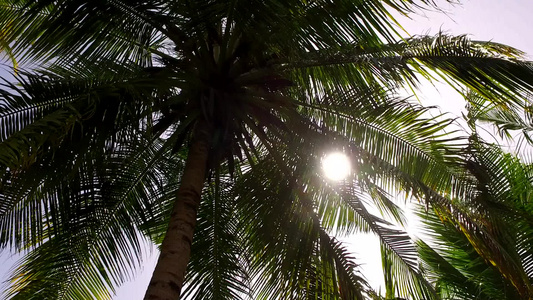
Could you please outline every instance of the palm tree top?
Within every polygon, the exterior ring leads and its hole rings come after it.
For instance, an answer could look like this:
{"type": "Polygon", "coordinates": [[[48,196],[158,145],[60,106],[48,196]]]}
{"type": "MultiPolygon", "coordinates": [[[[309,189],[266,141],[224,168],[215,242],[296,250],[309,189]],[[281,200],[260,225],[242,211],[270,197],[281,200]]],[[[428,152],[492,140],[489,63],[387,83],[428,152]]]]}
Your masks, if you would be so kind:
{"type": "MultiPolygon", "coordinates": [[[[445,35],[400,39],[392,12],[408,13],[420,7],[435,7],[434,1],[366,0],[319,1],[88,1],[13,0],[0,2],[0,46],[18,65],[15,83],[5,82],[0,93],[0,164],[3,173],[0,188],[0,245],[31,250],[14,273],[9,298],[106,299],[139,263],[142,235],[162,244],[161,268],[157,268],[147,298],[169,299],[181,290],[184,278],[190,283],[183,293],[192,299],[204,295],[229,299],[250,296],[285,299],[302,295],[332,299],[360,299],[373,295],[344,247],[331,234],[368,230],[378,235],[397,273],[407,274],[397,290],[403,295],[439,299],[434,287],[425,280],[415,258],[416,249],[406,233],[390,228],[390,222],[369,212],[363,202],[373,202],[396,220],[403,219],[390,192],[399,190],[443,209],[458,208],[451,200],[475,196],[478,178],[465,171],[463,158],[466,138],[444,132],[452,119],[426,117],[429,109],[395,95],[399,87],[416,86],[420,78],[441,77],[459,90],[467,89],[494,107],[523,108],[533,83],[532,63],[522,60],[520,51],[504,45],[445,35]],[[357,173],[340,189],[327,184],[315,171],[326,146],[344,150],[357,166],[357,173]],[[184,272],[190,255],[189,274],[184,272]]],[[[466,209],[455,213],[470,222],[476,221],[466,209]]]]}

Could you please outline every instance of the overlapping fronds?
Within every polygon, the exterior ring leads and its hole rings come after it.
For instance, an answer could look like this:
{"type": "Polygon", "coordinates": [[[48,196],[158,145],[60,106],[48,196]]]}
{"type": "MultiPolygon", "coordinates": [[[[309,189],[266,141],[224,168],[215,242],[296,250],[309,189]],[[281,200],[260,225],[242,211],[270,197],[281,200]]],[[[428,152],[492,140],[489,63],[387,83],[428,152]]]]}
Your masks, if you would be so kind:
{"type": "Polygon", "coordinates": [[[494,152],[465,161],[466,140],[450,130],[447,116],[429,117],[430,109],[390,95],[400,86],[416,85],[420,76],[430,78],[436,73],[460,90],[465,86],[484,99],[479,108],[508,104],[514,115],[495,114],[502,124],[517,116],[516,107],[528,110],[526,95],[533,87],[532,64],[522,61],[520,51],[499,44],[469,41],[465,36],[416,37],[399,42],[390,11],[409,12],[420,7],[437,6],[432,0],[249,1],[225,0],[173,1],[0,0],[0,47],[9,49],[11,56],[37,68],[31,72],[19,72],[16,84],[4,83],[0,96],[0,245],[29,251],[15,271],[7,298],[110,299],[114,287],[128,278],[142,256],[140,231],[158,244],[163,240],[182,175],[182,165],[198,119],[210,127],[208,139],[207,180],[200,205],[185,295],[192,298],[325,299],[363,299],[374,294],[358,271],[355,260],[333,235],[362,231],[374,233],[380,238],[394,287],[393,296],[431,299],[439,297],[423,277],[409,236],[368,210],[367,201],[400,223],[405,220],[393,198],[397,193],[423,202],[460,226],[458,232],[483,260],[489,260],[522,297],[530,292],[525,286],[532,272],[530,223],[517,221],[509,232],[520,232],[521,236],[507,235],[490,216],[531,210],[526,191],[531,188],[519,180],[532,171],[503,167],[510,162],[494,152]],[[316,174],[323,154],[331,147],[349,154],[355,171],[345,185],[332,185],[316,174]],[[519,206],[494,199],[522,199],[519,206]],[[509,241],[519,246],[512,249],[505,248],[509,241]]]}
{"type": "Polygon", "coordinates": [[[313,210],[313,202],[308,194],[291,184],[291,177],[286,177],[279,170],[273,169],[272,161],[266,160],[246,174],[241,188],[243,192],[239,200],[242,222],[245,244],[251,256],[250,267],[257,299],[282,299],[286,298],[303,299],[318,297],[322,299],[361,299],[368,288],[364,280],[356,273],[357,269],[353,261],[341,244],[333,239],[321,228],[319,218],[313,210]],[[255,215],[266,215],[266,218],[256,218],[255,215]],[[260,181],[261,185],[251,184],[260,181]]]}
{"type": "Polygon", "coordinates": [[[476,91],[488,101],[498,103],[519,101],[528,95],[533,83],[533,65],[523,59],[523,53],[509,46],[491,42],[472,41],[466,36],[452,36],[440,33],[435,36],[425,36],[413,37],[402,42],[370,46],[356,42],[338,49],[328,49],[312,51],[296,59],[284,63],[282,69],[293,70],[293,78],[298,84],[320,92],[347,87],[360,86],[375,86],[404,87],[408,85],[416,86],[421,77],[433,80],[440,77],[461,92],[466,88],[476,91]],[[321,78],[330,78],[326,82],[321,78]]]}
{"type": "Polygon", "coordinates": [[[83,74],[68,71],[36,74],[24,73],[19,79],[21,87],[12,85],[13,89],[3,93],[5,104],[4,119],[10,118],[14,127],[7,127],[1,145],[2,179],[0,187],[0,241],[2,246],[30,252],[19,264],[11,280],[12,284],[5,296],[15,299],[51,298],[58,299],[109,299],[116,286],[129,279],[142,256],[142,245],[137,226],[157,211],[162,190],[176,188],[167,180],[169,172],[179,171],[179,166],[165,158],[172,148],[171,144],[140,134],[146,126],[146,116],[152,112],[144,106],[138,95],[150,96],[151,88],[142,74],[128,82],[123,80],[125,72],[131,75],[132,69],[109,69],[106,76],[85,70],[83,74]],[[18,114],[26,114],[25,118],[18,118],[18,114]]]}
{"type": "Polygon", "coordinates": [[[150,14],[149,10],[157,10],[157,3],[141,2],[127,4],[121,1],[106,1],[102,2],[88,1],[35,1],[7,0],[0,2],[0,23],[2,27],[2,41],[10,45],[13,56],[23,62],[45,62],[51,59],[57,62],[67,62],[74,57],[82,56],[91,61],[98,61],[104,57],[110,60],[119,62],[135,61],[142,65],[151,64],[151,58],[148,49],[159,39],[156,29],[161,25],[155,20],[151,20],[155,15],[155,11],[150,14]]]}
{"type": "MultiPolygon", "coordinates": [[[[325,181],[321,186],[325,186],[333,196],[323,192],[316,198],[318,207],[317,211],[322,217],[323,223],[326,228],[333,226],[337,233],[363,231],[373,233],[378,237],[382,247],[388,254],[387,259],[390,268],[389,273],[393,284],[396,288],[396,296],[412,297],[414,299],[437,299],[432,286],[424,277],[418,265],[417,252],[413,242],[407,233],[399,229],[393,224],[370,213],[367,208],[372,202],[372,194],[361,189],[357,182],[346,182],[341,186],[329,186],[325,181]]],[[[308,190],[314,191],[311,185],[308,190]]],[[[393,210],[401,210],[396,206],[393,210]]],[[[376,199],[377,203],[382,199],[376,199]]]]}
{"type": "MultiPolygon", "coordinates": [[[[359,230],[375,232],[381,240],[383,244],[394,253],[396,275],[401,277],[400,289],[402,295],[415,295],[422,298],[436,297],[430,284],[426,282],[419,271],[416,259],[416,250],[408,235],[393,228],[390,223],[370,214],[361,200],[365,197],[383,206],[383,201],[387,201],[387,211],[398,216],[397,209],[386,198],[383,188],[390,189],[387,179],[392,175],[397,181],[397,172],[402,173],[407,182],[415,182],[416,189],[411,189],[407,192],[417,191],[422,187],[428,189],[425,184],[432,184],[430,174],[422,176],[410,168],[404,168],[400,160],[386,156],[403,148],[414,150],[399,153],[399,157],[427,160],[433,163],[434,169],[422,168],[424,172],[431,172],[433,176],[445,176],[451,183],[460,176],[452,168],[448,168],[444,155],[434,154],[429,147],[427,152],[417,147],[419,141],[427,138],[426,143],[433,138],[443,135],[444,122],[423,120],[419,117],[425,110],[404,102],[404,110],[388,111],[385,106],[386,100],[380,99],[358,103],[355,96],[350,99],[338,97],[347,102],[352,101],[359,110],[360,114],[346,122],[351,125],[356,122],[361,123],[360,132],[353,132],[353,140],[335,127],[324,136],[320,136],[327,127],[321,126],[309,126],[296,122],[297,118],[291,118],[291,129],[299,134],[293,138],[282,155],[272,154],[274,161],[283,172],[301,174],[302,178],[314,178],[300,183],[313,201],[306,204],[307,209],[313,208],[320,217],[321,226],[338,233],[355,232],[359,230]],[[310,157],[304,154],[314,147],[313,143],[306,143],[306,139],[321,139],[332,148],[343,145],[355,159],[353,159],[357,174],[366,170],[369,174],[362,175],[360,181],[348,182],[344,188],[329,185],[313,175],[319,167],[320,156],[310,157]],[[383,121],[389,114],[397,119],[396,127],[382,126],[377,120],[383,121]],[[403,132],[396,135],[398,128],[404,128],[413,126],[406,136],[403,132]],[[300,173],[293,168],[305,165],[306,172],[300,173]],[[365,134],[359,133],[367,128],[378,130],[365,134]],[[379,140],[373,140],[376,131],[383,134],[379,140]],[[279,166],[284,159],[288,166],[279,166]],[[385,144],[390,138],[391,144],[385,144]],[[373,108],[367,110],[365,106],[373,108]]],[[[316,124],[331,122],[327,117],[331,116],[322,112],[328,108],[327,103],[316,107],[316,124]]],[[[283,285],[275,279],[271,282],[265,280],[269,287],[267,294],[283,285]]],[[[445,181],[443,185],[434,185],[435,189],[452,193],[451,184],[445,181]]],[[[442,151],[447,145],[452,153],[455,145],[452,140],[442,139],[442,151]]],[[[356,108],[352,109],[346,104],[346,115],[355,114],[356,108]]],[[[287,219],[281,210],[274,215],[278,218],[287,219]]],[[[295,245],[291,248],[305,249],[302,245],[295,245]]],[[[270,142],[279,146],[277,152],[281,151],[279,142],[270,142]]],[[[295,202],[289,198],[283,204],[295,202]]],[[[291,257],[306,257],[303,253],[291,257]]],[[[275,260],[274,266],[281,264],[280,260],[275,260]]],[[[314,111],[307,106],[303,111],[314,111]]],[[[465,189],[469,187],[457,187],[457,190],[465,189]]],[[[308,230],[312,230],[313,226],[307,225],[308,230]]],[[[362,98],[364,94],[353,94],[362,98]]],[[[322,153],[318,149],[314,153],[322,153]]],[[[272,237],[264,239],[272,241],[272,237]]]]}
{"type": "Polygon", "coordinates": [[[94,147],[102,150],[109,146],[105,143],[112,142],[127,134],[134,135],[142,126],[142,119],[148,117],[152,112],[152,104],[148,105],[156,78],[149,78],[147,73],[137,69],[130,69],[124,66],[106,64],[107,72],[98,71],[101,65],[96,64],[90,69],[85,69],[83,75],[77,72],[81,69],[61,70],[57,69],[53,72],[22,73],[18,78],[18,85],[11,84],[1,94],[2,106],[2,133],[0,163],[14,171],[17,167],[31,165],[42,152],[55,149],[62,144],[68,144],[75,153],[94,147]]]}
{"type": "MultiPolygon", "coordinates": [[[[423,189],[430,189],[451,197],[461,197],[472,192],[474,181],[465,177],[460,169],[460,151],[467,141],[452,130],[447,130],[447,126],[454,121],[443,116],[429,117],[430,108],[419,106],[405,99],[385,98],[379,94],[355,90],[348,93],[334,94],[329,97],[313,99],[313,104],[305,105],[302,112],[317,124],[316,129],[323,137],[316,136],[312,137],[324,141],[322,144],[346,149],[361,179],[371,183],[366,191],[376,191],[375,183],[379,177],[379,185],[386,191],[394,190],[394,186],[400,182],[398,178],[404,176],[405,182],[411,185],[401,187],[409,193],[424,195],[423,189]],[[417,184],[421,184],[417,189],[417,184]]],[[[325,148],[319,147],[316,153],[324,152],[325,148]]]]}
{"type": "Polygon", "coordinates": [[[65,299],[109,299],[114,287],[131,278],[132,272],[141,261],[143,245],[137,226],[157,212],[162,190],[176,188],[168,179],[168,170],[174,171],[180,166],[165,159],[159,152],[165,150],[161,142],[150,145],[122,145],[114,151],[112,158],[105,161],[89,160],[70,171],[72,175],[58,179],[62,183],[54,186],[52,178],[39,187],[38,194],[31,190],[25,198],[9,198],[9,190],[20,188],[16,182],[4,186],[3,204],[13,202],[9,207],[3,206],[1,217],[2,244],[21,243],[30,251],[18,266],[11,280],[13,284],[6,295],[15,299],[40,299],[44,298],[65,299]],[[32,243],[23,238],[33,232],[32,243]]]}
{"type": "Polygon", "coordinates": [[[41,0],[37,1],[17,0],[0,1],[0,24],[4,29],[1,36],[2,45],[8,45],[14,57],[22,56],[24,60],[45,61],[51,58],[60,60],[51,63],[67,63],[69,58],[82,56],[92,61],[104,58],[123,62],[129,60],[142,64],[150,63],[150,52],[168,41],[172,41],[178,49],[188,53],[196,47],[207,49],[210,45],[201,42],[206,33],[210,39],[224,40],[234,32],[244,33],[251,39],[268,37],[269,49],[277,49],[278,54],[287,54],[296,50],[322,48],[362,40],[369,44],[379,44],[382,38],[392,41],[399,36],[395,31],[396,22],[388,10],[408,13],[416,7],[437,6],[433,1],[401,1],[397,0],[381,1],[338,1],[334,3],[327,1],[245,1],[197,1],[193,2],[175,1],[127,1],[117,0],[98,2],[81,0],[71,1],[61,1],[41,0]]]}
{"type": "Polygon", "coordinates": [[[501,138],[505,138],[505,141],[512,142],[517,135],[519,138],[515,143],[518,152],[524,145],[533,145],[533,138],[531,135],[533,128],[531,106],[529,97],[525,99],[517,99],[512,103],[505,102],[501,103],[494,103],[487,100],[474,92],[469,92],[465,98],[468,102],[468,120],[470,125],[475,130],[480,130],[475,127],[477,121],[481,121],[482,124],[487,124],[495,126],[501,138]]]}
{"type": "Polygon", "coordinates": [[[188,283],[183,292],[183,297],[187,299],[242,299],[251,298],[250,279],[247,273],[247,262],[249,258],[243,250],[242,230],[239,226],[238,210],[236,208],[236,191],[232,190],[234,180],[222,177],[225,175],[217,172],[217,177],[209,184],[204,193],[196,229],[196,237],[193,242],[191,261],[189,265],[189,277],[185,279],[188,283]]]}
{"type": "MultiPolygon", "coordinates": [[[[42,240],[41,212],[51,207],[41,208],[41,201],[61,197],[69,198],[68,194],[78,195],[85,190],[91,191],[95,189],[95,174],[102,166],[97,165],[106,161],[117,164],[128,156],[132,146],[141,142],[138,135],[140,124],[132,116],[142,117],[144,113],[140,101],[136,103],[134,93],[128,93],[128,84],[120,85],[107,81],[99,81],[93,78],[44,77],[27,73],[20,81],[24,89],[17,92],[4,92],[6,108],[5,116],[12,116],[18,109],[31,115],[22,122],[14,122],[3,128],[18,128],[0,142],[0,163],[2,167],[2,192],[3,236],[19,249],[26,244],[35,245],[35,241],[42,240]],[[9,217],[26,216],[27,222],[14,222],[9,217]],[[65,164],[64,157],[71,157],[69,162],[65,164]],[[38,114],[47,110],[47,114],[40,117],[38,114]],[[72,186],[66,184],[67,180],[74,182],[72,186]],[[138,110],[132,110],[130,106],[136,106],[138,110]],[[47,105],[47,103],[57,103],[57,105],[47,105]],[[105,158],[102,153],[111,156],[105,158]],[[101,152],[88,151],[92,149],[101,152]]],[[[67,203],[56,203],[68,207],[67,203]]],[[[76,202],[75,198],[68,200],[76,202]]]]}
{"type": "Polygon", "coordinates": [[[425,271],[427,272],[430,279],[435,285],[440,296],[444,299],[486,299],[522,299],[519,294],[509,281],[489,262],[479,255],[466,236],[456,227],[451,222],[447,221],[443,224],[442,219],[437,217],[432,211],[419,213],[424,220],[427,230],[436,240],[431,247],[421,241],[417,242],[425,271]]]}
{"type": "MultiPolygon", "coordinates": [[[[438,219],[431,213],[421,214],[427,222],[429,232],[437,239],[437,252],[428,251],[426,246],[422,245],[424,257],[438,275],[436,280],[442,282],[444,292],[469,294],[472,299],[477,296],[474,292],[480,291],[495,299],[528,299],[531,294],[531,241],[533,234],[531,227],[531,202],[527,200],[531,184],[528,166],[510,154],[506,154],[496,147],[485,145],[475,138],[472,141],[473,153],[468,162],[468,169],[478,181],[479,196],[467,200],[461,205],[467,207],[474,219],[467,220],[454,218],[449,211],[437,209],[438,219]],[[454,286],[456,281],[462,277],[479,284],[478,288],[472,290],[472,286],[454,286]],[[444,259],[458,271],[450,272],[440,270],[437,263],[444,259]],[[472,260],[472,264],[466,269],[462,263],[467,260],[472,260]]],[[[452,268],[444,263],[443,268],[452,268]]]]}
{"type": "MultiPolygon", "coordinates": [[[[301,186],[309,195],[308,209],[313,208],[319,216],[321,226],[338,234],[354,233],[358,231],[373,232],[379,237],[384,246],[391,251],[399,295],[423,298],[436,298],[433,288],[424,278],[418,266],[415,247],[407,234],[394,228],[392,224],[369,213],[363,202],[374,202],[387,213],[401,220],[399,209],[388,199],[386,191],[402,191],[418,195],[420,200],[432,202],[432,198],[426,198],[426,192],[437,190],[446,195],[462,196],[472,189],[473,181],[463,177],[454,164],[459,158],[455,153],[462,140],[452,135],[448,136],[444,131],[450,120],[428,119],[423,117],[428,110],[403,100],[385,98],[377,91],[353,91],[340,97],[314,98],[312,104],[302,104],[302,115],[309,114],[314,123],[292,116],[288,122],[292,131],[299,134],[289,137],[289,142],[282,153],[280,146],[285,140],[281,131],[259,139],[268,146],[275,164],[285,173],[301,174],[301,186]],[[320,156],[325,150],[322,145],[327,145],[328,151],[337,147],[351,156],[357,176],[355,180],[349,181],[343,186],[331,185],[314,175],[319,168],[320,156]],[[309,150],[314,149],[315,156],[309,156],[309,150]],[[303,165],[306,172],[296,171],[303,165]],[[271,153],[275,144],[277,153],[271,153]],[[341,115],[332,111],[342,111],[341,115]]],[[[269,287],[265,295],[281,287],[288,280],[276,277],[270,281],[265,280],[265,285],[269,287]]],[[[290,260],[310,255],[299,253],[290,255],[290,260]]],[[[448,206],[452,205],[450,199],[442,197],[441,202],[448,206]]],[[[285,213],[279,211],[273,215],[286,220],[285,213]]],[[[265,239],[276,245],[281,243],[270,237],[265,239]]],[[[282,203],[286,206],[295,201],[289,198],[282,203]]],[[[290,248],[306,249],[303,245],[297,244],[290,248]]],[[[282,263],[278,260],[274,260],[272,269],[282,263]]],[[[306,229],[312,231],[313,226],[307,224],[306,229]]]]}

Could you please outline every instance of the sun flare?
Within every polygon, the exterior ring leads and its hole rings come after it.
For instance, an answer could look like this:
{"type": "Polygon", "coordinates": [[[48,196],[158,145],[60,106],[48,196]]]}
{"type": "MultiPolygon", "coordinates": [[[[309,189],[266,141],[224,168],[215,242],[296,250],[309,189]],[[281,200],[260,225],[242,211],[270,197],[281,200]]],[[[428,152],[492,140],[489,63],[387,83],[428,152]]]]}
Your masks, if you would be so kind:
{"type": "Polygon", "coordinates": [[[331,153],[325,156],[322,161],[322,166],[324,173],[327,178],[331,180],[338,181],[345,179],[350,173],[351,169],[351,164],[349,158],[344,154],[340,152],[334,152],[336,153],[331,153]]]}

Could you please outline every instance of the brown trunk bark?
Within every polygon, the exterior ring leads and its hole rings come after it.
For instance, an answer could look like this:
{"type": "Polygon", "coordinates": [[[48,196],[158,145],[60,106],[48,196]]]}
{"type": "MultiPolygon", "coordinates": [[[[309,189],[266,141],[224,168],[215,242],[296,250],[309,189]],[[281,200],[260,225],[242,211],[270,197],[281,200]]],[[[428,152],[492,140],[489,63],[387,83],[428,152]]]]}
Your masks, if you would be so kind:
{"type": "Polygon", "coordinates": [[[209,152],[210,131],[205,123],[200,121],[196,126],[184,169],[180,186],[177,193],[177,198],[171,214],[168,228],[162,244],[159,258],[144,298],[144,300],[179,300],[186,270],[190,257],[192,239],[197,217],[197,212],[206,175],[206,168],[209,152]]]}

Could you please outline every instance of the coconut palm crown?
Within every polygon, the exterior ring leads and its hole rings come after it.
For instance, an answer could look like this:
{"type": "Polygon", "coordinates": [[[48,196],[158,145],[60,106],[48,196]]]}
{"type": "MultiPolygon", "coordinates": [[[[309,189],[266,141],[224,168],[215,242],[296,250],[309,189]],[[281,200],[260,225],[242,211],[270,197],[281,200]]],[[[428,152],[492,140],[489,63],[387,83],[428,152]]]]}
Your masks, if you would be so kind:
{"type": "MultiPolygon", "coordinates": [[[[371,202],[398,223],[404,219],[390,192],[399,190],[417,199],[450,210],[454,198],[469,200],[477,186],[476,178],[464,174],[459,153],[466,141],[445,130],[451,121],[443,116],[428,118],[430,109],[396,96],[398,88],[417,85],[419,79],[441,77],[459,89],[466,87],[490,103],[523,103],[533,84],[532,64],[519,59],[523,53],[504,45],[444,35],[400,39],[391,12],[406,14],[417,8],[434,6],[433,1],[367,0],[316,1],[127,1],[119,0],[85,1],[13,0],[0,2],[1,48],[13,65],[14,83],[6,79],[0,97],[0,246],[28,253],[15,268],[6,297],[12,299],[110,299],[116,286],[128,279],[140,264],[146,237],[160,246],[161,254],[144,299],[247,299],[363,299],[376,296],[362,277],[353,258],[334,235],[363,231],[376,233],[401,277],[397,296],[430,299],[440,298],[433,285],[425,279],[416,259],[416,249],[407,235],[367,209],[364,203],[371,202]],[[332,149],[348,154],[355,168],[351,177],[339,184],[328,182],[317,171],[322,155],[332,149]]],[[[452,211],[466,217],[470,210],[459,207],[452,211]]]]}

